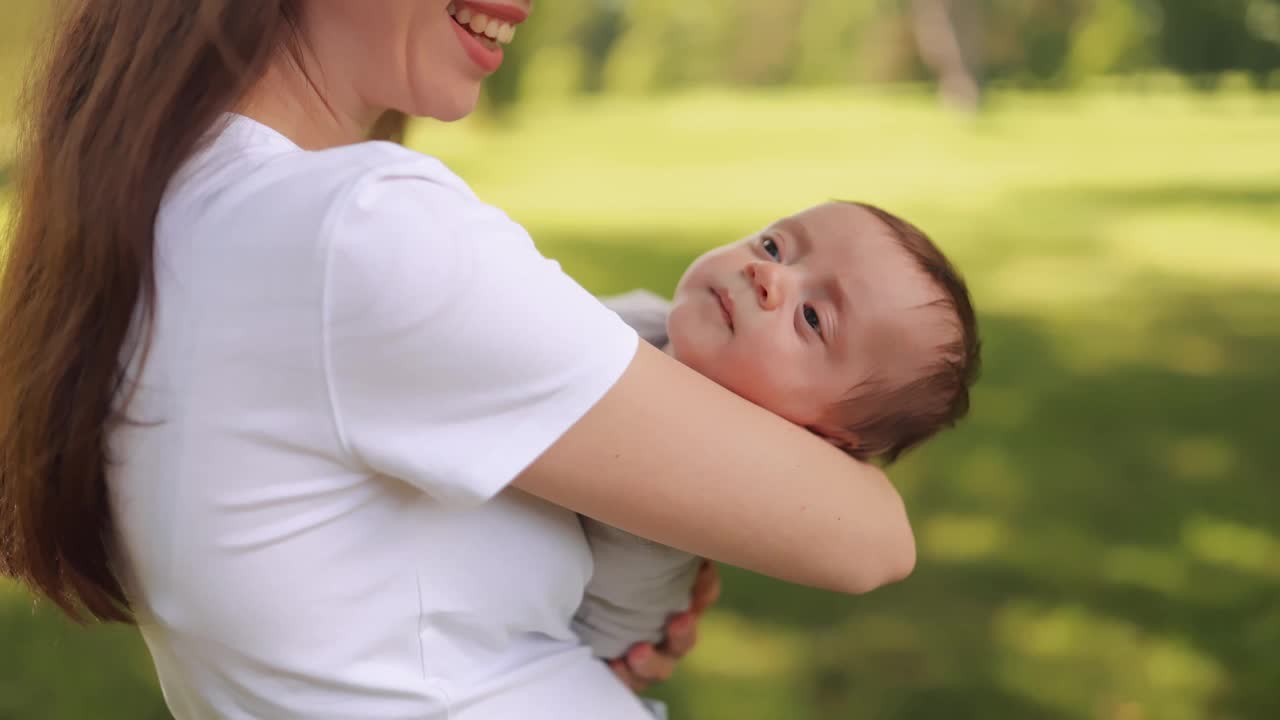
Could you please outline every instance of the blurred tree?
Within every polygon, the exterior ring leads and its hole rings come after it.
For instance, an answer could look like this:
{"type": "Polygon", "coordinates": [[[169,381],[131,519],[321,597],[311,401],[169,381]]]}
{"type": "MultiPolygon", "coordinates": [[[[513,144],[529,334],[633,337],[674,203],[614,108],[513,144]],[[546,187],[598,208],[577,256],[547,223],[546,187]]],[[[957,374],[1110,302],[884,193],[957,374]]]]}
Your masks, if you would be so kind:
{"type": "MultiPolygon", "coordinates": [[[[1097,74],[1126,73],[1162,66],[1193,77],[1203,87],[1212,87],[1221,73],[1244,70],[1260,85],[1280,81],[1280,0],[789,0],[702,0],[558,0],[541,4],[508,50],[505,67],[485,84],[486,108],[500,113],[526,96],[569,93],[646,92],[710,85],[758,86],[784,84],[835,85],[869,81],[895,82],[934,79],[950,105],[976,108],[986,83],[1028,87],[1065,86],[1097,74]]],[[[0,136],[22,75],[17,70],[30,49],[34,19],[47,12],[48,0],[6,0],[8,22],[0,27],[0,136]]]]}
{"type": "Polygon", "coordinates": [[[1163,20],[1158,39],[1161,62],[1174,70],[1190,76],[1196,85],[1206,88],[1215,86],[1219,73],[1231,70],[1248,71],[1258,85],[1264,84],[1269,73],[1280,66],[1280,0],[1156,0],[1163,20]]]}
{"type": "Polygon", "coordinates": [[[1069,79],[1066,71],[1070,54],[1073,31],[1095,2],[1112,3],[1130,0],[984,0],[985,9],[983,30],[984,42],[983,54],[989,78],[1022,87],[1062,86],[1069,79]]]}
{"type": "Polygon", "coordinates": [[[720,84],[726,80],[726,68],[741,13],[753,3],[733,0],[705,0],[696,4],[677,0],[630,0],[625,8],[625,30],[610,56],[606,71],[607,84],[616,84],[626,91],[648,91],[720,84]]]}
{"type": "Polygon", "coordinates": [[[915,38],[920,57],[936,76],[941,99],[948,105],[967,112],[976,112],[980,106],[982,93],[981,42],[983,11],[976,0],[912,0],[910,7],[915,38]]]}
{"type": "Polygon", "coordinates": [[[798,34],[791,74],[792,82],[810,85],[842,84],[877,77],[885,63],[878,62],[865,50],[876,45],[870,29],[883,26],[878,22],[885,15],[877,0],[807,0],[798,13],[798,34]]]}
{"type": "Polygon", "coordinates": [[[830,85],[864,81],[910,81],[933,78],[947,103],[967,109],[977,108],[986,82],[1025,87],[1062,87],[1096,74],[1140,71],[1159,65],[1192,75],[1245,69],[1261,80],[1280,67],[1280,0],[805,0],[706,0],[698,4],[672,0],[564,0],[540,8],[509,53],[508,67],[489,84],[489,97],[497,106],[515,101],[522,92],[650,92],[710,85],[752,86],[782,84],[830,85]],[[523,89],[526,72],[540,76],[535,84],[523,89]],[[531,62],[540,52],[548,55],[543,62],[531,62]]]}
{"type": "Polygon", "coordinates": [[[1097,75],[1146,69],[1157,63],[1156,39],[1160,29],[1161,10],[1152,0],[1108,0],[1093,2],[1073,29],[1067,61],[1067,74],[1074,81],[1097,75]]]}
{"type": "Polygon", "coordinates": [[[625,28],[625,0],[596,0],[596,10],[588,21],[581,27],[581,39],[584,49],[584,59],[585,65],[582,77],[582,89],[592,94],[604,90],[604,67],[609,55],[625,28]]]}
{"type": "MultiPolygon", "coordinates": [[[[732,15],[724,80],[728,84],[753,86],[782,84],[791,80],[798,48],[806,39],[801,32],[806,2],[780,3],[773,0],[739,0],[732,15]]],[[[830,59],[837,63],[846,50],[830,59]]],[[[821,34],[833,34],[832,28],[824,28],[821,34]]]]}
{"type": "Polygon", "coordinates": [[[608,37],[604,49],[597,48],[602,39],[591,31],[603,15],[619,12],[618,0],[556,0],[557,2],[540,4],[527,22],[518,29],[518,41],[506,47],[503,69],[489,78],[484,87],[486,102],[490,110],[501,114],[523,96],[529,72],[566,76],[558,78],[539,78],[534,87],[544,88],[565,86],[574,91],[584,90],[587,82],[583,66],[583,54],[597,53],[606,54],[616,36],[608,37]],[[549,48],[561,48],[556,57],[541,67],[534,64],[538,56],[549,48]]]}

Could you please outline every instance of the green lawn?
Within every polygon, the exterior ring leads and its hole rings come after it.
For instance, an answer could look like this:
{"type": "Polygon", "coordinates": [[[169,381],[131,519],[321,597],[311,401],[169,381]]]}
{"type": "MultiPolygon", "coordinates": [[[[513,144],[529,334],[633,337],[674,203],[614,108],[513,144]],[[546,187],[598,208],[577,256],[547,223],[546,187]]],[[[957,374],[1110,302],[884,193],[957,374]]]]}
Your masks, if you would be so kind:
{"type": "MultiPolygon", "coordinates": [[[[894,472],[912,511],[921,547],[918,569],[908,582],[858,599],[795,588],[743,572],[725,571],[725,598],[704,623],[702,644],[663,693],[687,719],[970,718],[1165,720],[1280,717],[1280,496],[1275,469],[1280,462],[1280,164],[1280,100],[1237,94],[1207,98],[1166,90],[1146,96],[998,94],[989,115],[975,122],[939,113],[930,98],[907,91],[894,94],[687,95],[656,102],[613,100],[525,109],[511,133],[483,124],[417,127],[410,142],[449,161],[485,197],[528,226],[545,251],[598,293],[642,286],[669,292],[683,267],[704,248],[744,235],[773,218],[831,197],[868,200],[898,211],[930,231],[966,271],[978,301],[986,344],[986,368],[971,421],[903,462],[894,472]]],[[[69,629],[8,585],[0,589],[0,718],[161,718],[144,655],[126,631],[69,629]]]]}

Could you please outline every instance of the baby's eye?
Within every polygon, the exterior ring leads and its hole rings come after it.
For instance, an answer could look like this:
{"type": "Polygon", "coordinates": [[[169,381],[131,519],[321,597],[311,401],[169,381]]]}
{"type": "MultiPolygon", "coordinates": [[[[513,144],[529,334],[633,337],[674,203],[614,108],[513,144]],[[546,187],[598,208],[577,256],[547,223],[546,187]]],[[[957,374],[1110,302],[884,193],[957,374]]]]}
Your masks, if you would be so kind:
{"type": "Polygon", "coordinates": [[[815,330],[821,332],[821,325],[819,316],[815,309],[811,306],[807,305],[803,309],[804,320],[815,330]]]}
{"type": "Polygon", "coordinates": [[[776,242],[771,237],[764,237],[761,242],[761,246],[764,250],[767,253],[776,260],[780,258],[780,250],[776,242]]]}

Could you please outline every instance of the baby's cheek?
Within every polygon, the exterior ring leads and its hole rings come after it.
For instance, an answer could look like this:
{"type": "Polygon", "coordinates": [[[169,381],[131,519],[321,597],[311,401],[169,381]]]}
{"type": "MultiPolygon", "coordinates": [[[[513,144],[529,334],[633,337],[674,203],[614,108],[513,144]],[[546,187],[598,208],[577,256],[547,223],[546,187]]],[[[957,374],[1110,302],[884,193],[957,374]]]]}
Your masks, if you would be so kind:
{"type": "Polygon", "coordinates": [[[703,373],[711,377],[723,386],[756,403],[774,410],[779,401],[777,389],[774,384],[775,380],[768,368],[760,360],[759,356],[731,350],[718,356],[714,368],[703,373]]]}
{"type": "Polygon", "coordinates": [[[781,352],[769,354],[759,350],[748,354],[734,355],[725,365],[721,384],[747,399],[797,424],[809,425],[820,416],[824,406],[814,401],[812,389],[805,380],[804,363],[781,352]]]}

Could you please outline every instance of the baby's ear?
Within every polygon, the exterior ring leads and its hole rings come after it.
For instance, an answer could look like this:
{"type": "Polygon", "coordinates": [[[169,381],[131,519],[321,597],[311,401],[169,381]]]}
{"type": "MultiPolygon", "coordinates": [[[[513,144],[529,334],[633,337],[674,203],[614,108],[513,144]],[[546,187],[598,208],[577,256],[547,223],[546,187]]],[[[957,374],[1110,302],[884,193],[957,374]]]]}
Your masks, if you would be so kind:
{"type": "Polygon", "coordinates": [[[839,449],[856,456],[861,445],[857,434],[842,427],[820,423],[808,426],[809,430],[839,449]]]}

